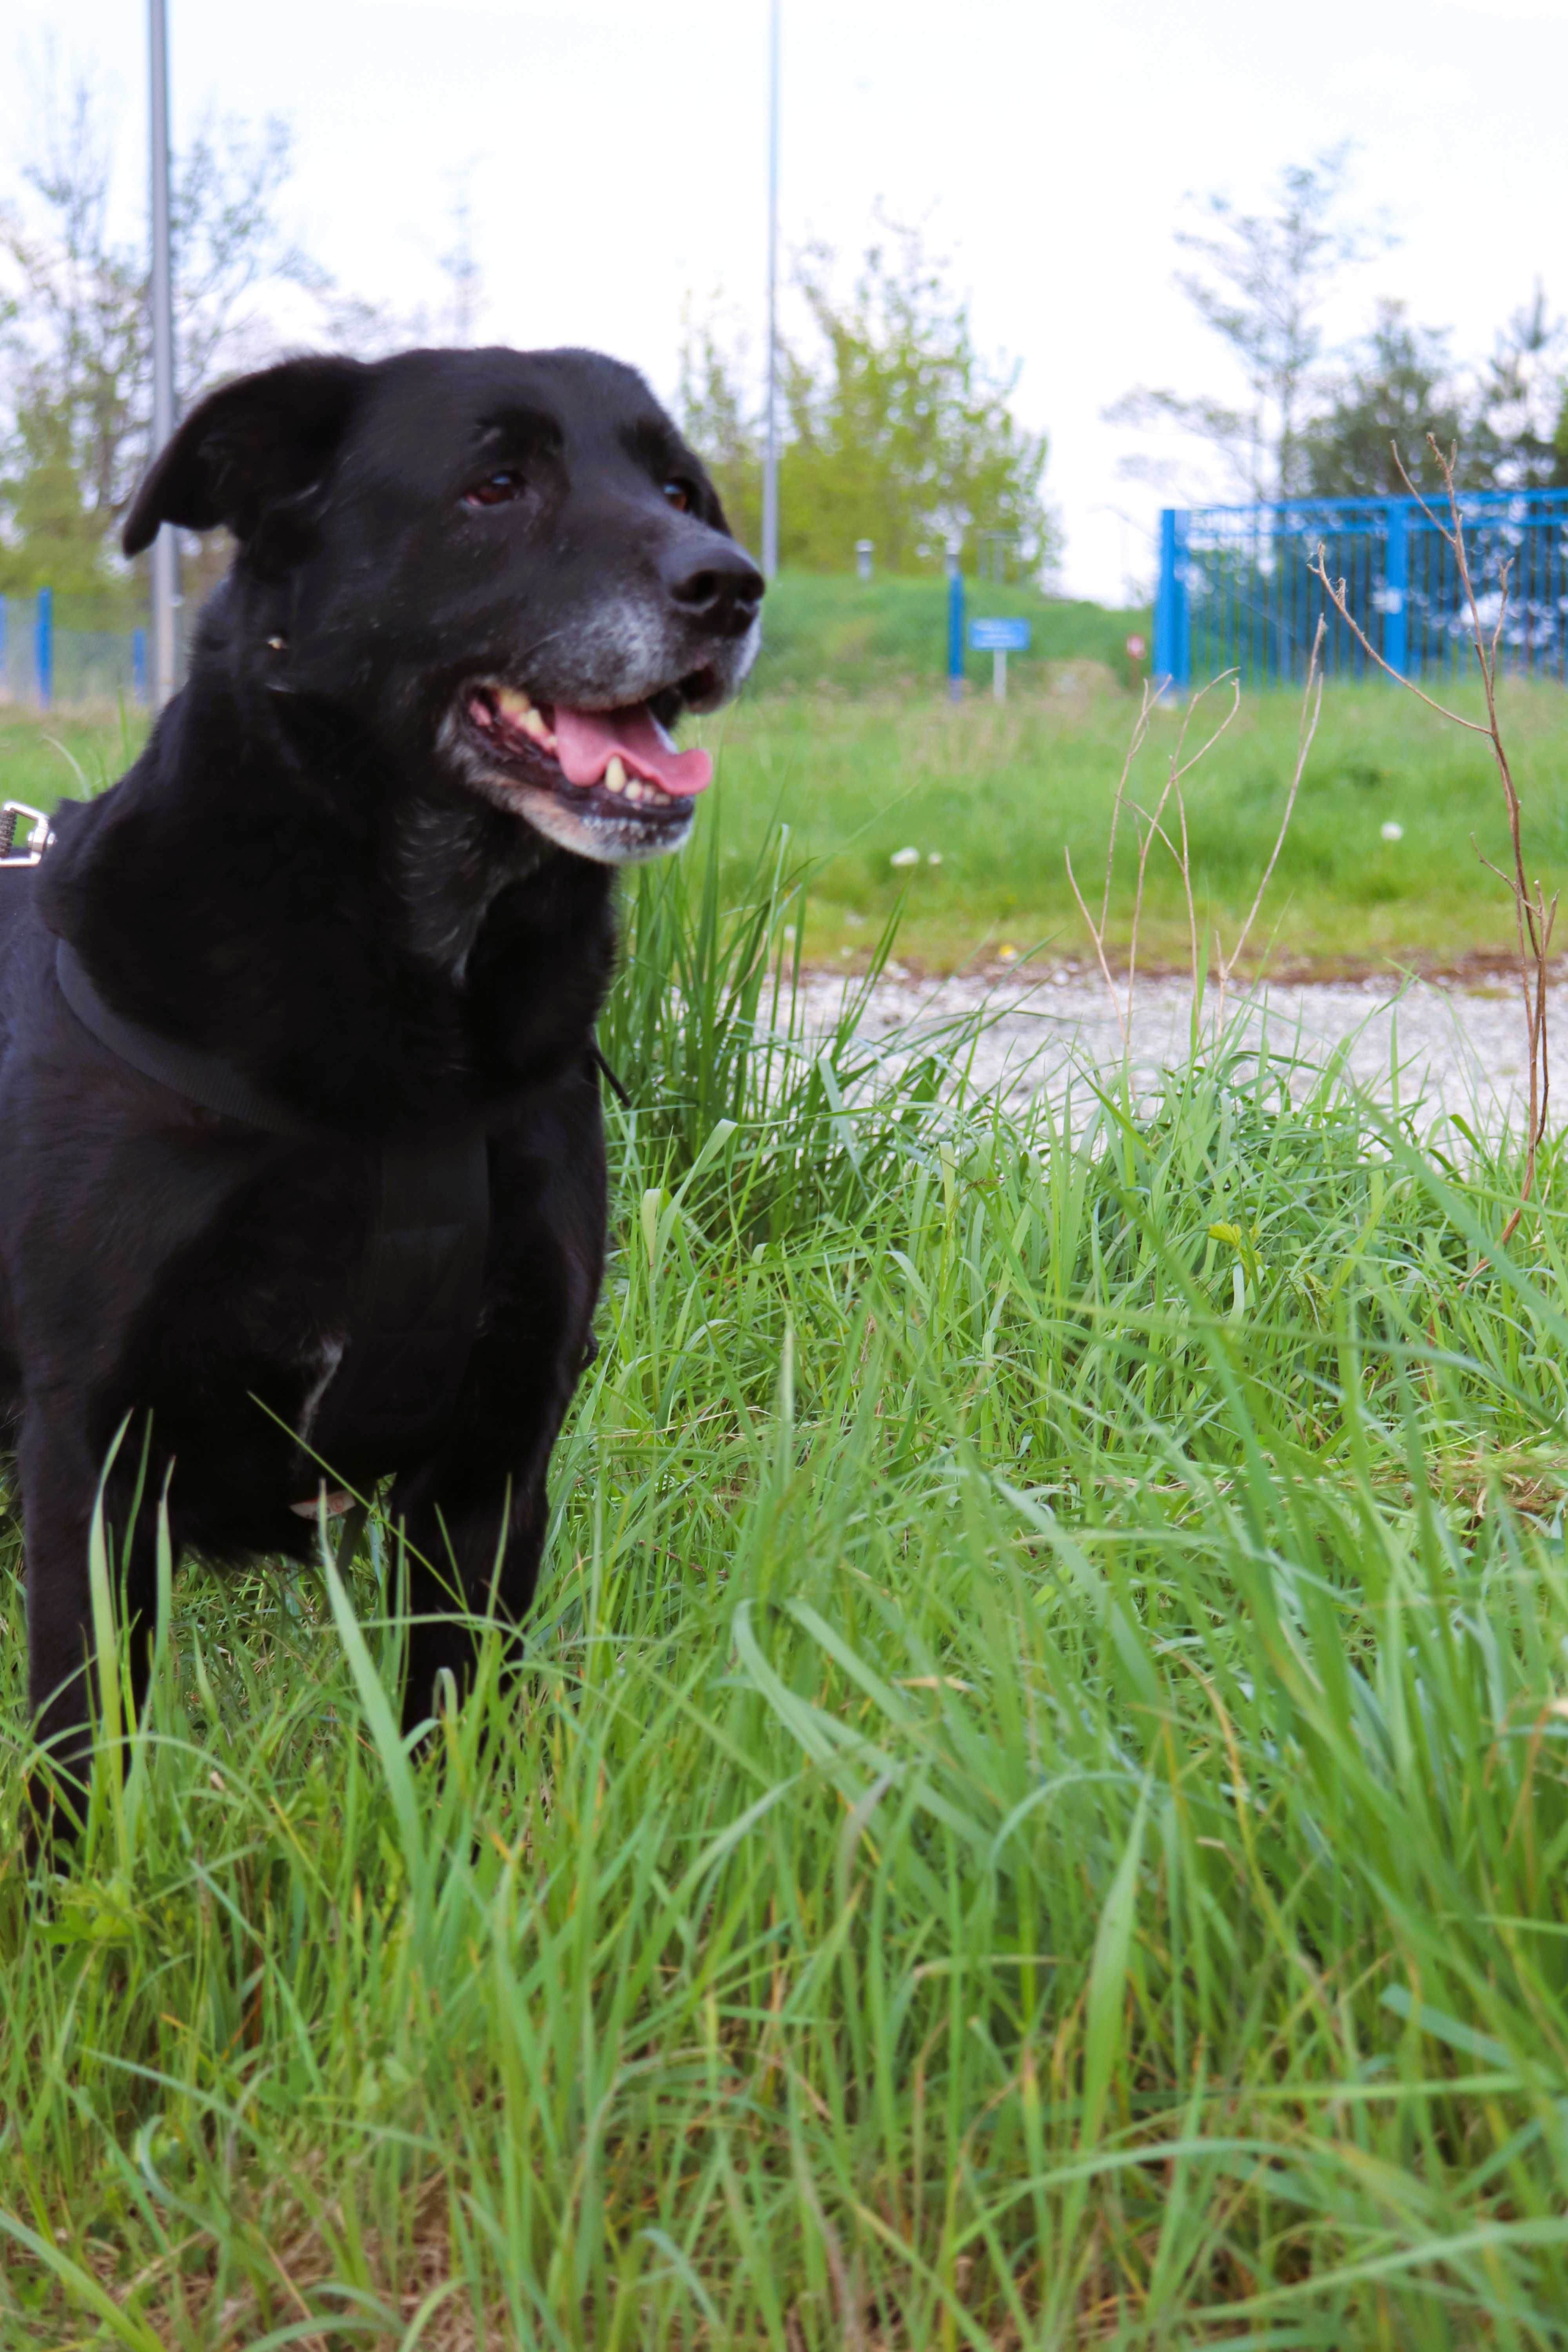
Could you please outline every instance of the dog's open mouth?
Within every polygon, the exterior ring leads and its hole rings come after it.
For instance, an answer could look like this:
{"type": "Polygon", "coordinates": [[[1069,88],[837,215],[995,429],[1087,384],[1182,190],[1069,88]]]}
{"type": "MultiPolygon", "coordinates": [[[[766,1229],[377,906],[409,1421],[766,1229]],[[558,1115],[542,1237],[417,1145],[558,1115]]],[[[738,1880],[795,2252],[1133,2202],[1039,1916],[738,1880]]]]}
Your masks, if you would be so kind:
{"type": "Polygon", "coordinates": [[[545,793],[560,803],[562,820],[592,835],[603,833],[647,852],[674,845],[689,828],[694,799],[711,782],[711,757],[700,749],[679,750],[648,701],[606,711],[590,711],[535,701],[524,691],[508,685],[480,681],[463,689],[459,709],[462,730],[485,757],[487,785],[505,795],[515,789],[521,813],[540,821],[536,796],[545,793]]]}

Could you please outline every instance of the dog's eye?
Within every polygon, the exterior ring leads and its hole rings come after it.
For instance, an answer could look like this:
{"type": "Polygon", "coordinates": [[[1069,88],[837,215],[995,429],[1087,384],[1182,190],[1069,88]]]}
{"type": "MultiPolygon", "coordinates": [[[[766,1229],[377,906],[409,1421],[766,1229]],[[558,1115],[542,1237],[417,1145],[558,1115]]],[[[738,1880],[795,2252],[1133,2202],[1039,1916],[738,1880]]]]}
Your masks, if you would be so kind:
{"type": "Polygon", "coordinates": [[[524,488],[523,477],[517,469],[509,468],[498,471],[468,489],[465,494],[465,502],[472,506],[492,506],[518,498],[524,488]]]}
{"type": "Polygon", "coordinates": [[[695,504],[695,492],[690,483],[679,479],[671,479],[661,485],[662,494],[668,502],[679,512],[690,511],[695,504]]]}

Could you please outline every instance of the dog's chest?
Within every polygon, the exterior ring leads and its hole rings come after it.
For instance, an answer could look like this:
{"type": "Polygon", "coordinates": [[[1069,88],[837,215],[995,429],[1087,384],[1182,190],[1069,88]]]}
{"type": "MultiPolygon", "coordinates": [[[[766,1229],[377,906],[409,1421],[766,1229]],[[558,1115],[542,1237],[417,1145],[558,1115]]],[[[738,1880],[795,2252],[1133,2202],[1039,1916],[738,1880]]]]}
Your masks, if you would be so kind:
{"type": "Polygon", "coordinates": [[[415,799],[399,809],[391,833],[392,880],[408,945],[417,959],[460,990],[466,982],[470,956],[493,903],[506,888],[538,870],[542,845],[528,829],[507,822],[498,812],[476,801],[455,807],[415,799]]]}
{"type": "MultiPolygon", "coordinates": [[[[295,1445],[347,1450],[361,1463],[384,1456],[388,1468],[427,1448],[449,1421],[480,1321],[490,1218],[485,1136],[471,1129],[383,1148],[263,1150],[219,1182],[209,1166],[200,1189],[208,1210],[194,1234],[184,1218],[179,1236],[146,1210],[184,1185],[142,1186],[142,1230],[121,1235],[123,1262],[142,1271],[134,1297],[126,1296],[121,1343],[94,1368],[106,1411],[149,1406],[164,1438],[188,1465],[203,1456],[232,1465],[237,1450],[275,1456],[295,1445]]],[[[214,1137],[214,1152],[226,1151],[228,1139],[214,1137]]]]}
{"type": "Polygon", "coordinates": [[[383,1144],[373,1156],[372,1211],[350,1286],[347,1328],[340,1358],[315,1400],[315,1423],[326,1446],[336,1433],[358,1446],[384,1444],[391,1455],[419,1450],[437,1440],[451,1420],[480,1321],[490,1222],[489,1154],[483,1129],[438,1129],[383,1144]]]}

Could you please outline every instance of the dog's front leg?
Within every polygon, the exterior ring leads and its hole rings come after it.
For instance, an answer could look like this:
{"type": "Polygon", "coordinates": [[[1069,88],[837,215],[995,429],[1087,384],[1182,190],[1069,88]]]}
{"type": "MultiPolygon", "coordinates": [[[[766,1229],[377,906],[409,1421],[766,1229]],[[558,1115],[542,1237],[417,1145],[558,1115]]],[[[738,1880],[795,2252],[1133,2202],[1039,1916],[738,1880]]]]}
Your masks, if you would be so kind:
{"type": "Polygon", "coordinates": [[[473,1621],[493,1615],[504,1627],[520,1627],[532,1599],[546,1530],[547,1510],[542,1469],[531,1478],[481,1497],[443,1498],[439,1491],[420,1493],[421,1479],[409,1480],[405,1495],[394,1490],[389,1514],[404,1533],[407,1560],[408,1651],[403,1712],[405,1731],[429,1717],[439,1700],[438,1676],[449,1671],[459,1699],[471,1684],[481,1633],[473,1621]]]}
{"type": "MultiPolygon", "coordinates": [[[[47,1412],[31,1407],[24,1420],[18,1463],[23,1494],[30,1704],[37,1738],[48,1756],[57,1783],[74,1812],[84,1810],[92,1745],[94,1643],[88,1549],[100,1472],[74,1423],[77,1417],[56,1402],[47,1412]]],[[[155,1610],[156,1568],[156,1512],[144,1501],[134,1528],[128,1526],[137,1484],[131,1474],[114,1471],[105,1493],[106,1539],[116,1569],[122,1621],[130,1625],[133,1702],[139,1709],[147,1687],[155,1610]]],[[[41,1773],[32,1781],[33,1808],[42,1822],[53,1812],[52,1793],[41,1773]]]]}

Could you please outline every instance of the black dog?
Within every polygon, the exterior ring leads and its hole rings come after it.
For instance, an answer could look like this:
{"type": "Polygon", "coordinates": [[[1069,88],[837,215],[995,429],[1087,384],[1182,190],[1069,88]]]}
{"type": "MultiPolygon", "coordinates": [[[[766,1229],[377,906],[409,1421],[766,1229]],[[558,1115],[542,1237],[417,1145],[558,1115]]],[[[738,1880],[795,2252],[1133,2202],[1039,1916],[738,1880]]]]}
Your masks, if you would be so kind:
{"type": "Polygon", "coordinates": [[[584,1360],[601,1275],[607,1201],[593,1026],[613,969],[612,868],[679,846],[709,771],[705,753],[676,751],[668,731],[683,709],[710,709],[742,679],[756,650],[762,578],[732,538],[707,475],[634,372],[586,352],[416,351],[375,364],[304,358],[235,383],[196,408],[151,470],[123,532],[133,554],[165,523],[232,531],[239,552],[202,619],[186,684],[132,771],[100,800],[62,809],[37,871],[0,875],[0,1388],[15,1421],[25,1517],[31,1704],[60,1769],[79,1773],[89,1738],[89,1528],[105,1455],[130,1418],[104,1496],[142,1693],[154,1601],[155,1509],[132,1498],[168,1488],[172,1541],[217,1559],[310,1552],[320,1466],[361,1494],[388,1474],[412,1559],[405,1723],[426,1717],[442,1668],[462,1684],[473,1660],[469,1630],[444,1609],[527,1610],[542,1547],[547,1460],[584,1360]]]}

